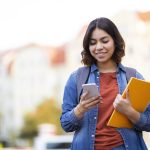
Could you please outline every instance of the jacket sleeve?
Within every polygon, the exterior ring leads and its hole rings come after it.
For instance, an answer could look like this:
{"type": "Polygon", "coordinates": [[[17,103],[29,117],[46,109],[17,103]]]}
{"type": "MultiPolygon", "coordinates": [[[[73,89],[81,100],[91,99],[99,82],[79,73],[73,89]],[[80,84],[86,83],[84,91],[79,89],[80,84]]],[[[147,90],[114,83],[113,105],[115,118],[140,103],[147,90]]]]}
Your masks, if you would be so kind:
{"type": "Polygon", "coordinates": [[[150,132],[150,104],[149,104],[144,112],[140,114],[140,120],[135,124],[135,128],[140,131],[145,131],[150,132]]]}
{"type": "MultiPolygon", "coordinates": [[[[149,104],[143,113],[140,114],[140,119],[139,120],[134,126],[137,130],[142,131],[146,131],[150,132],[150,102],[149,104]]],[[[140,79],[144,79],[142,75],[141,74],[137,72],[136,75],[136,77],[140,79]]]]}
{"type": "Polygon", "coordinates": [[[80,120],[75,116],[74,109],[78,103],[77,97],[77,93],[76,78],[76,72],[75,72],[71,74],[65,86],[64,91],[63,99],[62,110],[62,114],[60,118],[61,125],[63,129],[67,132],[71,132],[76,130],[80,128],[82,120],[81,118],[80,120]]]}

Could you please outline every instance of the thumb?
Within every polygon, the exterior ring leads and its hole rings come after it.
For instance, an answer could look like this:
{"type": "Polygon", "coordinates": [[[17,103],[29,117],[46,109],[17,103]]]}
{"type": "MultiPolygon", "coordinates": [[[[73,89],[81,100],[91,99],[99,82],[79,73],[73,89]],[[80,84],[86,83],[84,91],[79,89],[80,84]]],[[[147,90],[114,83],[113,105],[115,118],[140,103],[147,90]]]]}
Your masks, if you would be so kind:
{"type": "Polygon", "coordinates": [[[115,101],[115,103],[118,103],[121,99],[122,101],[122,96],[119,94],[117,94],[115,101]]]}
{"type": "Polygon", "coordinates": [[[123,99],[122,98],[121,94],[117,94],[117,98],[119,99],[123,99]]]}

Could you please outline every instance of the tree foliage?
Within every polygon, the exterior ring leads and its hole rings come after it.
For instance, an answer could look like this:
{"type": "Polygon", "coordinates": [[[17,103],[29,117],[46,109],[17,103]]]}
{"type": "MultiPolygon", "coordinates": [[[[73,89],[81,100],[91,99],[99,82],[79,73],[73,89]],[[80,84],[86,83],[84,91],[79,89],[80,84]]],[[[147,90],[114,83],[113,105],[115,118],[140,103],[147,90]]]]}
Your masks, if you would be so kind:
{"type": "Polygon", "coordinates": [[[30,112],[25,115],[24,120],[24,125],[22,129],[21,130],[20,137],[22,138],[26,138],[31,139],[36,136],[38,131],[37,130],[38,125],[45,123],[49,123],[55,125],[56,129],[56,134],[61,134],[63,132],[60,125],[60,117],[61,111],[60,106],[56,100],[52,99],[46,99],[40,104],[34,112],[30,112]]]}

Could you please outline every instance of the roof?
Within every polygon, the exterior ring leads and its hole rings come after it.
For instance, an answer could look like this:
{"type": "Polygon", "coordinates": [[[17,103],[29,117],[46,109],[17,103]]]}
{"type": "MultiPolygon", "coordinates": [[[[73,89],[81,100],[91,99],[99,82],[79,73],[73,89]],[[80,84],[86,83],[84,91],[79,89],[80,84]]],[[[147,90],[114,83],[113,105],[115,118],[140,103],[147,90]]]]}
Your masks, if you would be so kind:
{"type": "Polygon", "coordinates": [[[150,22],[150,11],[146,11],[148,12],[137,12],[138,17],[143,21],[146,22],[150,22]]]}

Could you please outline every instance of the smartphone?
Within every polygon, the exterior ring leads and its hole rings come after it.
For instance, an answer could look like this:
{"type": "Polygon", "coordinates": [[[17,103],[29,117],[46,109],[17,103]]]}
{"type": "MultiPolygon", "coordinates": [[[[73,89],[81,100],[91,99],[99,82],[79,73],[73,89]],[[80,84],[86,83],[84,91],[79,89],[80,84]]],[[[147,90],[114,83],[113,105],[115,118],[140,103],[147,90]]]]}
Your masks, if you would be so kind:
{"type": "Polygon", "coordinates": [[[88,84],[84,84],[82,85],[83,91],[84,92],[88,92],[87,98],[92,98],[90,97],[99,96],[100,95],[97,85],[94,83],[90,83],[88,84]]]}

